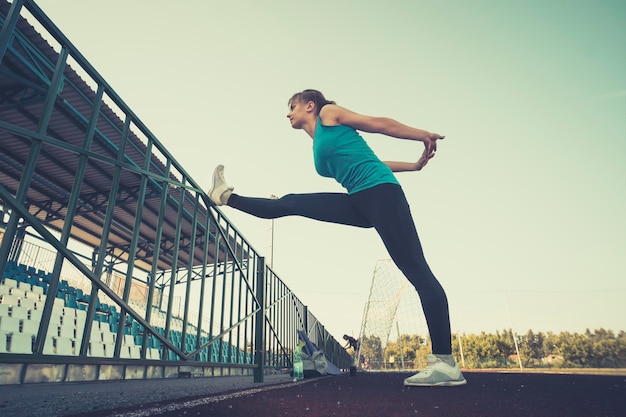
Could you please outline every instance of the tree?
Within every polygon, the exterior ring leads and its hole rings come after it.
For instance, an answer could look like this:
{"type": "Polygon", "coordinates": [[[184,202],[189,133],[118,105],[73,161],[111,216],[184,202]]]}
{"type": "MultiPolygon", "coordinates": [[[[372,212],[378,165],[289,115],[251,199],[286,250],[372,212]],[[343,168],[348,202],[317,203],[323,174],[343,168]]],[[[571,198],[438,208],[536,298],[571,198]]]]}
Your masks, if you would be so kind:
{"type": "MultiPolygon", "coordinates": [[[[525,334],[517,337],[522,364],[526,367],[576,367],[613,368],[626,367],[626,332],[620,331],[617,335],[613,331],[600,328],[592,332],[588,329],[583,333],[562,332],[558,334],[551,332],[546,333],[529,331],[525,334]]],[[[453,355],[460,362],[460,350],[463,350],[464,361],[467,368],[502,368],[517,367],[517,362],[513,356],[516,352],[513,338],[514,334],[510,328],[495,333],[467,334],[457,335],[453,340],[453,355]]],[[[400,335],[397,341],[388,342],[384,352],[384,359],[388,360],[390,356],[394,356],[394,368],[401,367],[400,346],[401,346],[406,368],[424,368],[426,354],[431,353],[429,339],[417,335],[400,335]]],[[[369,340],[365,338],[362,346],[370,346],[365,351],[383,367],[383,354],[380,339],[369,340]]]]}
{"type": "Polygon", "coordinates": [[[369,337],[365,336],[361,338],[360,343],[361,344],[360,351],[361,354],[372,368],[377,369],[381,369],[383,361],[383,356],[382,343],[380,338],[376,336],[369,337]]]}

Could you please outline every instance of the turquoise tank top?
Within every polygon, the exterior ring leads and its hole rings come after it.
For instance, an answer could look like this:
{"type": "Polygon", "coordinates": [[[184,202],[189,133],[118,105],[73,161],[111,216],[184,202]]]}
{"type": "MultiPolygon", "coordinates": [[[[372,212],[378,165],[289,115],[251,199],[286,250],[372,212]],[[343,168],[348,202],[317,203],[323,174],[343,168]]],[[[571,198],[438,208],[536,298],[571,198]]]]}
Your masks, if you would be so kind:
{"type": "Polygon", "coordinates": [[[313,151],[315,167],[318,174],[324,177],[334,178],[351,194],[368,189],[380,184],[386,183],[399,184],[391,169],[377,157],[359,133],[351,127],[346,125],[324,126],[318,116],[313,145],[313,151]]]}

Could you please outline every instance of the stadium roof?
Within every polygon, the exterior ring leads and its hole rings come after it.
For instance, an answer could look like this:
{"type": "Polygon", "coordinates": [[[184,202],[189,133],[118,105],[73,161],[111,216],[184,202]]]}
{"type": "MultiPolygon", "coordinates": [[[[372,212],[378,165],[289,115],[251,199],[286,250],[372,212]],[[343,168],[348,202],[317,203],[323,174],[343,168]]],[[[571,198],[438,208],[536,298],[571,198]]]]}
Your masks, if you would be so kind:
{"type": "MultiPolygon", "coordinates": [[[[135,266],[147,272],[151,269],[158,225],[162,224],[161,250],[158,260],[159,270],[172,270],[177,230],[180,215],[180,249],[178,253],[179,267],[189,265],[191,241],[196,224],[193,266],[201,264],[204,259],[205,242],[215,242],[216,227],[209,210],[203,202],[201,190],[169,153],[55,26],[44,16],[36,16],[45,28],[39,30],[51,35],[50,42],[58,41],[57,50],[22,16],[18,18],[14,34],[0,64],[0,184],[16,196],[34,144],[41,141],[42,145],[26,198],[29,211],[52,230],[62,231],[81,154],[88,156],[87,168],[84,173],[77,211],[72,223],[71,238],[98,249],[102,238],[109,198],[116,173],[121,176],[113,213],[108,245],[110,254],[122,260],[128,259],[142,180],[147,178],[145,200],[141,212],[135,266]],[[45,119],[44,106],[62,48],[69,51],[69,58],[46,130],[40,133],[40,122],[45,119]],[[90,118],[97,111],[97,122],[92,144],[85,148],[90,118]],[[123,156],[118,156],[125,130],[129,132],[123,156]],[[160,213],[163,189],[168,191],[162,217],[160,213]],[[100,109],[96,107],[100,90],[104,96],[100,109]],[[184,198],[184,210],[179,214],[180,198],[184,198]],[[205,239],[206,224],[212,237],[205,239]]],[[[0,24],[5,25],[11,4],[0,0],[0,24]]],[[[214,245],[209,250],[209,261],[213,261],[214,245]]]]}

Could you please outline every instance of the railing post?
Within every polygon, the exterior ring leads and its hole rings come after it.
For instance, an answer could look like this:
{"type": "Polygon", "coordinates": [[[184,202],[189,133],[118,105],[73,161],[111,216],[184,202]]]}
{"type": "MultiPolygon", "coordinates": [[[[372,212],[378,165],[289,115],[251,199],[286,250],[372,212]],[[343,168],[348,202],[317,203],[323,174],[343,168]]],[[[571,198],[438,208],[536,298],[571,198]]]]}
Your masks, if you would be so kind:
{"type": "Polygon", "coordinates": [[[255,354],[254,383],[260,383],[264,382],[265,348],[265,257],[257,257],[256,284],[256,298],[260,304],[255,318],[255,339],[254,343],[255,349],[255,354]]]}
{"type": "Polygon", "coordinates": [[[13,33],[14,33],[17,22],[20,15],[20,11],[25,0],[18,0],[13,2],[9,11],[6,17],[6,19],[0,32],[0,62],[2,61],[7,50],[13,33]]]}

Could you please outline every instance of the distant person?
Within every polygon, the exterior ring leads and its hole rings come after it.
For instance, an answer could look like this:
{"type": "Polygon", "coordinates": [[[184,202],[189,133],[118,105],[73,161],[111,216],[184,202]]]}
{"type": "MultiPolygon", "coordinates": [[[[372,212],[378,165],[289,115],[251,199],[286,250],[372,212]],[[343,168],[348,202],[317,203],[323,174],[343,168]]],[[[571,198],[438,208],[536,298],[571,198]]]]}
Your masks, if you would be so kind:
{"type": "Polygon", "coordinates": [[[431,271],[425,259],[408,204],[402,189],[393,172],[420,171],[435,155],[438,140],[443,140],[444,136],[408,126],[389,118],[367,116],[355,113],[326,99],[320,91],[310,89],[294,94],[288,101],[289,111],[287,115],[293,128],[303,130],[313,139],[313,157],[316,170],[319,175],[336,179],[348,193],[289,194],[277,199],[244,197],[233,193],[234,188],[226,184],[223,165],[216,166],[213,176],[213,184],[207,194],[217,206],[226,205],[257,217],[269,219],[295,215],[322,221],[366,228],[375,228],[395,263],[419,293],[431,339],[433,355],[429,355],[426,369],[404,380],[404,385],[423,386],[449,386],[462,385],[466,382],[451,353],[451,335],[447,297],[442,287],[431,271]],[[391,137],[422,142],[425,148],[416,162],[381,161],[358,132],[380,133],[391,137]]]}
{"type": "Polygon", "coordinates": [[[343,339],[347,341],[347,343],[343,346],[345,350],[351,347],[354,351],[355,353],[357,352],[359,347],[359,343],[358,340],[346,334],[344,334],[343,339]]]}

